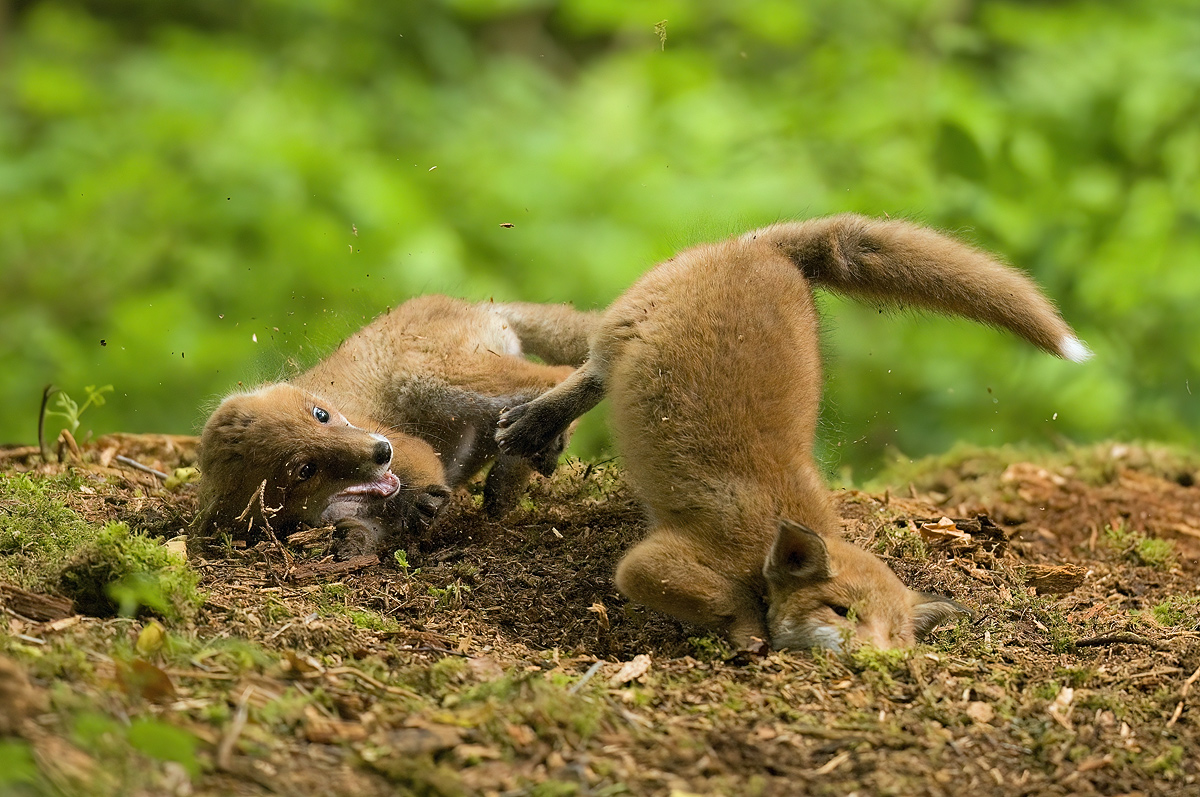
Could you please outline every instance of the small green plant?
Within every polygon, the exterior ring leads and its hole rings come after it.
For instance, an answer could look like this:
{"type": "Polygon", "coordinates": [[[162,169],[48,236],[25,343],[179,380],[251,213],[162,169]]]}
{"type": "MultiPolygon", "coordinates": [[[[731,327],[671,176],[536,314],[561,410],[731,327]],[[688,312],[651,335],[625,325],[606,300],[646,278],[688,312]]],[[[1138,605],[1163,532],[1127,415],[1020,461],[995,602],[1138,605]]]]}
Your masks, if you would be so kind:
{"type": "Polygon", "coordinates": [[[86,396],[82,404],[78,403],[62,390],[57,391],[55,403],[59,410],[46,410],[45,415],[62,417],[66,423],[66,427],[73,436],[76,432],[81,422],[80,417],[89,406],[103,406],[105,402],[105,394],[113,391],[114,387],[110,384],[98,388],[93,385],[89,385],[84,388],[86,396]]]}
{"type": "Polygon", "coordinates": [[[464,597],[471,592],[471,587],[457,582],[453,582],[442,588],[428,586],[428,593],[437,600],[437,605],[442,608],[453,609],[461,609],[464,605],[464,597]]]}
{"type": "Polygon", "coordinates": [[[1184,758],[1184,751],[1182,746],[1172,744],[1167,750],[1148,763],[1145,768],[1149,774],[1156,775],[1178,776],[1184,774],[1181,766],[1184,758]]]}
{"type": "Polygon", "coordinates": [[[408,579],[421,573],[421,568],[412,568],[408,560],[406,551],[402,549],[398,549],[394,552],[393,557],[397,565],[404,573],[408,579]]]}
{"type": "MultiPolygon", "coordinates": [[[[30,786],[38,781],[38,770],[28,743],[20,740],[0,740],[0,791],[7,793],[9,788],[14,789],[16,793],[22,793],[20,786],[30,786]]],[[[38,793],[32,790],[28,793],[38,793]]]]}

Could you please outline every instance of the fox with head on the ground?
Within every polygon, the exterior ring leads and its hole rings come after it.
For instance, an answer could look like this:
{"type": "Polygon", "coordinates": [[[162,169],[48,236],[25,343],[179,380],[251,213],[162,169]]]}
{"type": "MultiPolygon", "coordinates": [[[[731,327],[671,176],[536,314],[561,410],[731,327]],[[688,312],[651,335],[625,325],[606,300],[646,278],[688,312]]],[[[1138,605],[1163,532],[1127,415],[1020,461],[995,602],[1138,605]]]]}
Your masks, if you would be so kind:
{"type": "Polygon", "coordinates": [[[851,638],[884,647],[904,646],[964,609],[950,600],[909,590],[879,559],[841,539],[839,521],[812,455],[821,386],[817,315],[810,286],[815,284],[872,302],[897,303],[962,316],[1010,330],[1047,352],[1077,361],[1090,354],[1030,279],[982,252],[929,229],[903,221],[875,220],[851,214],[767,227],[723,242],[691,248],[652,269],[610,306],[592,333],[587,363],[550,391],[501,415],[497,439],[508,454],[534,456],[605,395],[610,399],[612,424],[626,471],[649,514],[650,534],[626,554],[617,569],[617,585],[627,597],[681,619],[725,632],[736,645],[746,646],[758,637],[780,648],[838,647],[851,638]]]}

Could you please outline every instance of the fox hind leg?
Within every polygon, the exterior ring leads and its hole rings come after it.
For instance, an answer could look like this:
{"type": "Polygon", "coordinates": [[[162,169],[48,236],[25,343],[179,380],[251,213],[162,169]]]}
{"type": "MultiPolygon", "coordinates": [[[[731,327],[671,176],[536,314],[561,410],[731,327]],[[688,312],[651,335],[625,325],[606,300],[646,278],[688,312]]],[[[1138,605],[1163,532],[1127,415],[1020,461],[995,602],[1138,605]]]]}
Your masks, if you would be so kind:
{"type": "Polygon", "coordinates": [[[768,640],[764,610],[759,602],[734,582],[696,559],[686,538],[669,531],[658,530],[628,551],[619,564],[616,575],[617,586],[624,595],[637,602],[681,620],[724,632],[735,646],[742,648],[750,647],[755,639],[768,640]]]}

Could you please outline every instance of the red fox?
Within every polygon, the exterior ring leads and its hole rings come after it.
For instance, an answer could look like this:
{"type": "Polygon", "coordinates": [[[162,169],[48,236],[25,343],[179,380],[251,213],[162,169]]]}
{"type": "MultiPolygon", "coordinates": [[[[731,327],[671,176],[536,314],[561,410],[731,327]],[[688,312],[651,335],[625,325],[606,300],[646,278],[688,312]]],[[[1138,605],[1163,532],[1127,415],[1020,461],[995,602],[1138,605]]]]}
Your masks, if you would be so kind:
{"type": "Polygon", "coordinates": [[[551,473],[568,438],[565,430],[529,457],[500,453],[494,439],[495,422],[502,409],[530,400],[565,379],[586,356],[586,339],[598,316],[563,305],[471,303],[443,296],[424,296],[404,302],[343,342],[329,357],[296,378],[227,397],[206,422],[200,443],[201,511],[197,523],[203,535],[220,528],[269,522],[274,529],[288,530],[300,523],[338,525],[340,554],[379,552],[396,545],[405,530],[432,522],[454,488],[492,462],[484,487],[484,508],[495,517],[513,507],[532,470],[551,473]],[[536,354],[541,363],[524,358],[536,354]]]}
{"type": "Polygon", "coordinates": [[[850,214],[766,227],[723,242],[692,248],[650,270],[608,309],[592,334],[587,362],[554,389],[501,415],[497,435],[502,451],[532,457],[605,395],[610,398],[612,423],[628,476],[648,510],[651,530],[621,561],[615,579],[625,596],[676,617],[723,631],[740,647],[762,638],[778,648],[840,647],[844,640],[867,640],[882,648],[906,646],[944,620],[966,610],[949,599],[910,591],[879,559],[841,539],[839,520],[811,455],[821,384],[817,318],[810,284],[877,302],[903,302],[1007,328],[1048,352],[1078,361],[1091,354],[1029,279],[977,250],[930,230],[907,222],[874,220],[850,214]]]}

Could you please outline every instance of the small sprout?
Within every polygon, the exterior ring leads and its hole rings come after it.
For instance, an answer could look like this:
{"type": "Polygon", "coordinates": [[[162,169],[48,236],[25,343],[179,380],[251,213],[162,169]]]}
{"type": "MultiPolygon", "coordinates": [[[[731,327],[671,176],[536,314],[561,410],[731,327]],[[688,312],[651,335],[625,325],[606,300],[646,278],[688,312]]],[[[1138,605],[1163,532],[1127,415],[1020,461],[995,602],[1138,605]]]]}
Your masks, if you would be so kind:
{"type": "Polygon", "coordinates": [[[68,395],[65,391],[57,390],[55,403],[59,410],[44,410],[44,416],[59,416],[65,419],[69,432],[74,436],[81,422],[80,417],[89,406],[103,406],[105,402],[104,394],[112,392],[114,388],[111,384],[97,388],[93,384],[85,387],[86,397],[81,405],[68,395]]]}

